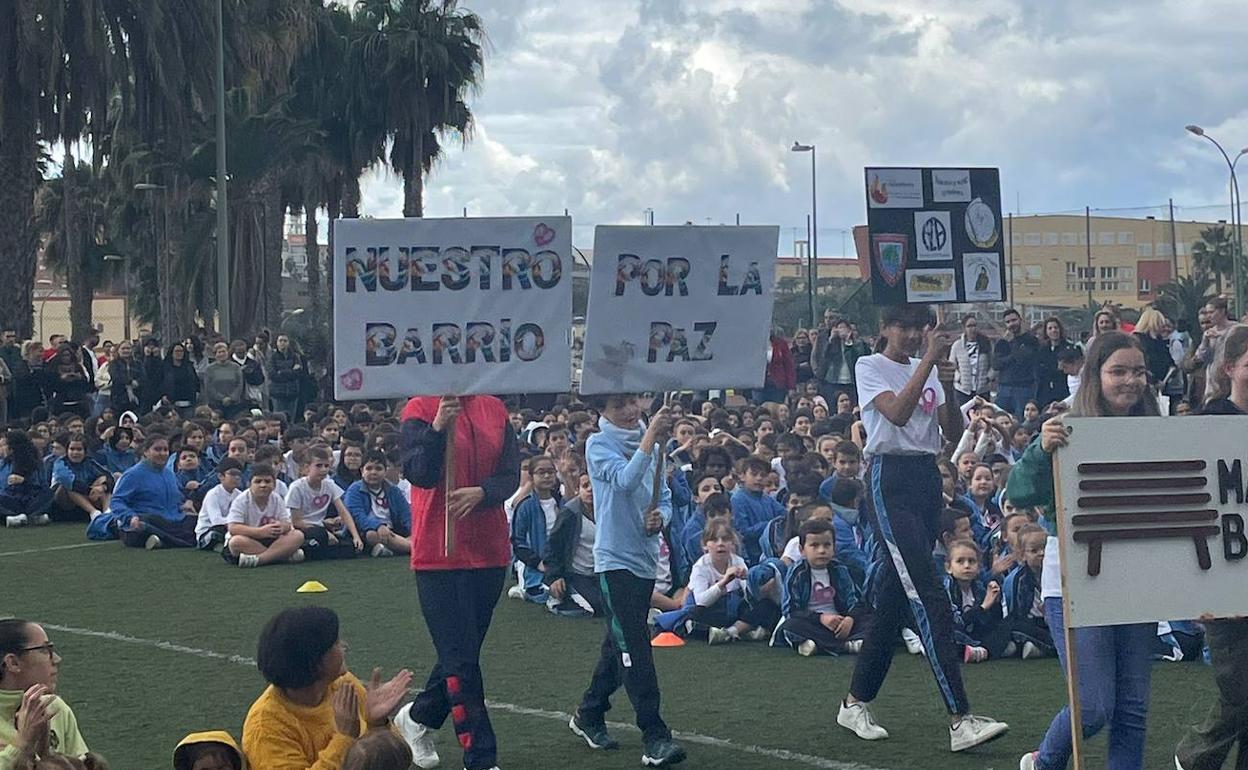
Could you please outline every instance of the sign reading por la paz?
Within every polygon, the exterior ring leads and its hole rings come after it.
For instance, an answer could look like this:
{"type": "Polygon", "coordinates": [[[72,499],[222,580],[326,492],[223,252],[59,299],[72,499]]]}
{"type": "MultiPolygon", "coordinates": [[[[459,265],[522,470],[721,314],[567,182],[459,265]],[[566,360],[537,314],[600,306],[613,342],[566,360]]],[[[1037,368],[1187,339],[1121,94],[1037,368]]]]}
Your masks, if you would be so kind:
{"type": "Polygon", "coordinates": [[[1248,426],[1248,416],[1068,418],[1070,445],[1055,452],[1055,467],[1060,492],[1059,535],[1063,543],[1065,589],[1070,608],[1067,620],[1074,627],[1199,618],[1206,613],[1219,617],[1248,614],[1248,532],[1244,529],[1248,508],[1248,454],[1243,439],[1248,426]]]}
{"type": "Polygon", "coordinates": [[[672,227],[602,226],[596,228],[587,318],[581,390],[583,394],[758,387],[763,384],[769,340],[779,228],[772,226],[676,226],[672,227]]]}
{"type": "Polygon", "coordinates": [[[334,287],[335,396],[339,399],[395,398],[416,395],[543,392],[566,391],[570,385],[571,257],[571,219],[518,217],[384,220],[339,220],[335,222],[334,287]]]}

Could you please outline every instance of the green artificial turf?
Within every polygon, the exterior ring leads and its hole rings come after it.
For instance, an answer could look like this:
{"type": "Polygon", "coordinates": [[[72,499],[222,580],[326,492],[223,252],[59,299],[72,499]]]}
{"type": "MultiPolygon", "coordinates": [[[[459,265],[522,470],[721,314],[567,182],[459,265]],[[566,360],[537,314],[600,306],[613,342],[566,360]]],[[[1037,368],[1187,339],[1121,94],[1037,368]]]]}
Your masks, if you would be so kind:
{"type": "MultiPolygon", "coordinates": [[[[246,571],[229,567],[218,556],[196,552],[129,550],[115,543],[46,551],[84,542],[80,526],[0,530],[0,615],[17,615],[64,628],[48,630],[64,658],[59,690],[76,712],[88,743],[118,770],[170,768],[172,748],[189,731],[221,728],[240,736],[244,714],[264,684],[252,664],[152,644],[154,640],[229,656],[254,657],[257,636],[265,620],[282,607],[310,603],[328,605],[340,614],[352,669],[365,680],[374,664],[388,675],[403,665],[412,668],[421,684],[434,659],[406,562],[400,558],[278,566],[246,571]],[[327,584],[327,594],[297,594],[294,589],[310,578],[327,584]],[[93,635],[87,632],[118,634],[132,639],[93,635]]],[[[1013,770],[1024,752],[1033,748],[1064,698],[1064,684],[1055,661],[1004,661],[966,667],[967,688],[975,711],[1010,722],[1011,733],[988,747],[960,755],[949,754],[944,712],[924,660],[900,652],[874,710],[893,738],[868,745],[834,725],[838,700],[848,686],[853,658],[803,658],[753,642],[713,648],[693,642],[682,648],[656,650],[665,718],[674,730],[731,742],[715,746],[706,740],[688,744],[691,768],[823,767],[844,770],[914,770],[932,768],[1013,770]],[[803,754],[797,758],[755,752],[752,747],[803,754]]],[[[640,734],[615,727],[624,748],[614,753],[592,753],[549,713],[574,709],[598,654],[603,629],[598,621],[559,619],[535,606],[501,598],[483,658],[488,698],[502,705],[492,711],[503,770],[547,768],[630,768],[639,766],[640,734]]],[[[1214,692],[1209,669],[1201,664],[1156,664],[1145,768],[1171,768],[1173,747],[1187,726],[1204,716],[1214,692]]],[[[444,767],[463,767],[449,726],[437,736],[444,767]]],[[[631,723],[632,710],[622,690],[609,719],[631,723]]],[[[1091,741],[1087,768],[1104,767],[1104,738],[1091,741]]]]}

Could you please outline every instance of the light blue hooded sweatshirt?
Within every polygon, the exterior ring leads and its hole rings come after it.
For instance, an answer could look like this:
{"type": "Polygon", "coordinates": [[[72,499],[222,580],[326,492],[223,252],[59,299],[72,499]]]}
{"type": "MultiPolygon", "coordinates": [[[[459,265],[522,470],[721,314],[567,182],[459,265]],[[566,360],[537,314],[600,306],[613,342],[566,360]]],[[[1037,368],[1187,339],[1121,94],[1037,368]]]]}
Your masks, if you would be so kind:
{"type": "MultiPolygon", "coordinates": [[[[632,430],[619,428],[604,417],[599,420],[600,431],[589,438],[586,447],[586,458],[594,496],[596,527],[593,552],[595,572],[625,570],[642,579],[652,580],[656,577],[659,554],[659,534],[646,535],[644,516],[651,504],[656,463],[660,461],[663,446],[658,442],[649,454],[640,451],[639,446],[643,433],[642,424],[632,430]]],[[[660,479],[659,507],[665,527],[672,517],[671,494],[665,479],[660,479]]]]}

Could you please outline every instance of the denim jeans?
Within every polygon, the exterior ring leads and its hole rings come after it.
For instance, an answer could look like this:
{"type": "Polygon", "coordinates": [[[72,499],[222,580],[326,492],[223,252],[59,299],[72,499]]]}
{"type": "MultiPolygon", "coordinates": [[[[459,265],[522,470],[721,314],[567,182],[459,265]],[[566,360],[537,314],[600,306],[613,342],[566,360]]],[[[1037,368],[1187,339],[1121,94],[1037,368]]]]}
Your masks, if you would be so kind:
{"type": "MultiPolygon", "coordinates": [[[[1078,654],[1079,689],[1084,737],[1090,738],[1109,725],[1107,770],[1142,770],[1151,677],[1151,648],[1156,632],[1155,623],[1078,628],[1074,633],[1078,654]]],[[[1067,767],[1072,751],[1071,713],[1067,704],[1054,718],[1040,746],[1036,769],[1057,770],[1067,767]]],[[[1067,671],[1067,654],[1064,635],[1064,612],[1061,598],[1045,598],[1044,603],[1045,614],[1063,671],[1067,671]]]]}
{"type": "Polygon", "coordinates": [[[1023,412],[1027,402],[1034,399],[1036,395],[1036,387],[1033,383],[1029,385],[999,385],[996,398],[996,405],[1009,412],[1018,420],[1022,420],[1023,412]]]}

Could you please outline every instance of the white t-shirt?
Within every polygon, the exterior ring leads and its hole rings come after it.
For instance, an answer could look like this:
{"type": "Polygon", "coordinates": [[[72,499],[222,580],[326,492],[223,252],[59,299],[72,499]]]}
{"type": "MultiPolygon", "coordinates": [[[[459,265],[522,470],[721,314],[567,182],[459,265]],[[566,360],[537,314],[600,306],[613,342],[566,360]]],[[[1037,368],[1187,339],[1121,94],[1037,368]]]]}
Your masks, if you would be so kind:
{"type": "Polygon", "coordinates": [[[930,371],[920,398],[908,422],[903,426],[895,426],[877,409],[874,401],[877,396],[884,392],[900,393],[920,364],[920,359],[911,358],[909,364],[901,364],[880,353],[858,359],[855,369],[859,402],[862,406],[862,417],[867,434],[866,453],[870,455],[894,454],[901,455],[939,454],[942,446],[937,410],[946,403],[944,389],[938,379],[935,367],[930,371]]]}
{"type": "Polygon", "coordinates": [[[810,571],[810,599],[807,609],[812,612],[832,614],[836,613],[836,606],[835,601],[837,594],[836,587],[831,578],[828,569],[816,569],[812,567],[810,571]]]}
{"type": "Polygon", "coordinates": [[[666,535],[660,533],[659,540],[659,556],[657,564],[655,590],[664,594],[672,588],[672,577],[670,557],[670,548],[666,535]]]}
{"type": "Polygon", "coordinates": [[[412,485],[407,479],[402,478],[395,484],[403,494],[409,505],[411,504],[412,492],[412,485]]]}
{"type": "Polygon", "coordinates": [[[795,564],[803,558],[801,551],[799,537],[792,537],[786,545],[782,556],[795,564]]]}
{"type": "Polygon", "coordinates": [[[284,500],[287,508],[300,510],[303,525],[321,525],[331,504],[343,496],[343,491],[329,476],[322,480],[318,488],[314,490],[306,477],[296,480],[290,487],[284,500]]]}
{"type": "MultiPolygon", "coordinates": [[[[740,579],[733,578],[723,590],[717,584],[726,574],[715,568],[711,554],[703,554],[692,567],[688,586],[699,606],[709,607],[714,605],[727,593],[744,591],[744,585],[740,579]]],[[[729,567],[746,566],[745,561],[738,555],[732,554],[729,561],[729,567]]]]}
{"type": "Polygon", "coordinates": [[[1041,577],[1041,599],[1062,598],[1061,575],[1060,545],[1058,538],[1051,536],[1047,538],[1041,577]]]}
{"type": "Polygon", "coordinates": [[[234,499],[230,506],[227,523],[235,523],[253,527],[258,527],[278,522],[290,520],[290,515],[282,498],[274,492],[270,496],[266,506],[262,508],[257,506],[249,489],[234,499]]]}
{"type": "Polygon", "coordinates": [[[232,492],[227,492],[223,486],[216,485],[206,493],[199,513],[195,531],[197,539],[212,527],[227,524],[230,508],[233,501],[242,494],[242,490],[237,488],[232,492]]]}
{"type": "Polygon", "coordinates": [[[594,575],[593,548],[596,530],[595,522],[582,515],[581,520],[581,527],[578,541],[574,547],[571,565],[572,572],[579,575],[594,575]]]}

